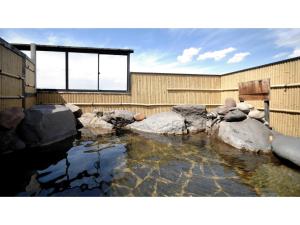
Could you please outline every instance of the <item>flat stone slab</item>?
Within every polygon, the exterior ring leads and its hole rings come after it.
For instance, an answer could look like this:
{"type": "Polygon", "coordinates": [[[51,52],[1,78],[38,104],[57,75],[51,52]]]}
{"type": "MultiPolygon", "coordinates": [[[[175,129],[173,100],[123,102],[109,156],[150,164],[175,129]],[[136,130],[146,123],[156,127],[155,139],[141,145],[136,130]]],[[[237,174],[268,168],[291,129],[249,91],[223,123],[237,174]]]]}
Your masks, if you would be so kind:
{"type": "Polygon", "coordinates": [[[27,146],[32,147],[38,147],[47,145],[55,143],[77,134],[76,127],[76,123],[75,118],[73,114],[70,109],[62,105],[36,105],[31,108],[25,111],[25,118],[20,125],[20,134],[22,138],[25,142],[27,146]]]}
{"type": "Polygon", "coordinates": [[[135,122],[125,127],[134,130],[148,133],[167,134],[182,134],[186,133],[185,123],[184,118],[180,115],[174,112],[163,112],[161,113],[152,115],[144,120],[139,122],[135,122]]]}
{"type": "Polygon", "coordinates": [[[262,152],[266,153],[271,151],[271,145],[270,141],[271,131],[265,126],[260,122],[254,119],[249,118],[239,122],[228,122],[222,121],[219,126],[218,136],[221,140],[230,145],[234,147],[239,149],[243,149],[255,152],[263,151],[262,152]]]}

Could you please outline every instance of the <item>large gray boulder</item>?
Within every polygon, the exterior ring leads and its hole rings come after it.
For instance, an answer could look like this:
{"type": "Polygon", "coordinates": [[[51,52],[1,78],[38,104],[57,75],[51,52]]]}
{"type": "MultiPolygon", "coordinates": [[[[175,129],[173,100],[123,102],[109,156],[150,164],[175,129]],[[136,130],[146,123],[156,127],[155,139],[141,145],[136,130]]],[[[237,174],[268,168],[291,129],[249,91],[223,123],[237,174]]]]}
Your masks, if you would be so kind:
{"type": "Polygon", "coordinates": [[[112,125],[116,128],[120,128],[125,126],[129,124],[134,122],[134,113],[127,110],[115,110],[113,111],[107,112],[106,111],[102,117],[103,120],[109,123],[114,124],[112,125]]]}
{"type": "Polygon", "coordinates": [[[139,122],[135,122],[126,126],[126,128],[132,129],[132,130],[144,132],[148,133],[167,134],[174,134],[178,135],[187,133],[186,129],[185,122],[184,118],[180,115],[174,112],[162,112],[162,113],[152,115],[152,116],[148,117],[144,120],[139,122]]]}
{"type": "Polygon", "coordinates": [[[230,122],[222,121],[219,125],[218,137],[223,141],[228,144],[234,147],[239,149],[243,149],[255,152],[262,152],[266,153],[271,151],[271,145],[270,140],[271,132],[268,128],[258,121],[250,118],[249,118],[239,122],[230,122]]]}
{"type": "Polygon", "coordinates": [[[273,136],[272,147],[272,151],[277,155],[299,166],[300,166],[300,138],[293,137],[289,136],[285,136],[280,134],[274,134],[273,136]]]}
{"type": "Polygon", "coordinates": [[[31,108],[25,111],[25,118],[20,125],[19,132],[22,138],[25,142],[27,146],[32,147],[37,147],[44,146],[58,142],[74,135],[77,133],[76,128],[76,123],[75,118],[72,112],[66,107],[62,105],[36,105],[31,108]]]}
{"type": "Polygon", "coordinates": [[[172,111],[179,114],[183,117],[184,117],[187,128],[187,130],[191,133],[196,133],[201,131],[205,131],[206,127],[207,115],[206,106],[202,105],[191,105],[185,104],[187,105],[180,105],[174,106],[172,107],[172,111]]]}
{"type": "Polygon", "coordinates": [[[0,128],[11,129],[15,129],[24,118],[25,115],[22,108],[17,107],[13,107],[4,110],[0,112],[0,128]]]}

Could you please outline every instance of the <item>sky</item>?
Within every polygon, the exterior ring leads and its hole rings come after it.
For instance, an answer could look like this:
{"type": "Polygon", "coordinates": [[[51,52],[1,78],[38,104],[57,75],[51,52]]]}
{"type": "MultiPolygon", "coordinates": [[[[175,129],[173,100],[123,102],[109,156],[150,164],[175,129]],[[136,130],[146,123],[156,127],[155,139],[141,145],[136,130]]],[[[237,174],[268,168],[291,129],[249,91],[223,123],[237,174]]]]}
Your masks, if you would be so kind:
{"type": "MultiPolygon", "coordinates": [[[[135,72],[151,72],[182,73],[205,74],[220,74],[273,62],[293,57],[300,56],[300,29],[188,29],[183,29],[0,29],[0,37],[11,43],[29,43],[93,47],[114,48],[129,48],[134,50],[131,59],[130,71],[135,72]]],[[[75,57],[80,61],[81,57],[75,57]]],[[[120,87],[116,84],[116,88],[120,87]]]]}

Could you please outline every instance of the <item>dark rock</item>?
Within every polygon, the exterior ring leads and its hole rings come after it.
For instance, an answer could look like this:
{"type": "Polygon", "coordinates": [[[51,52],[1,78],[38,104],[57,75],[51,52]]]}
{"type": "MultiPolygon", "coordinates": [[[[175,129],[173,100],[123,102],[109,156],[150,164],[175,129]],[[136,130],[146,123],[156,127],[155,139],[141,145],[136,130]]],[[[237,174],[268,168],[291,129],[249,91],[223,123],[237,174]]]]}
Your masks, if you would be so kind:
{"type": "Polygon", "coordinates": [[[135,122],[126,126],[126,128],[138,131],[150,133],[165,134],[184,134],[186,133],[186,129],[184,119],[182,116],[174,112],[162,112],[164,113],[155,114],[142,121],[138,122],[135,122]]]}
{"type": "Polygon", "coordinates": [[[241,111],[237,109],[236,109],[232,111],[230,111],[225,115],[224,119],[225,121],[230,122],[241,121],[247,118],[247,115],[241,111]]]}
{"type": "Polygon", "coordinates": [[[36,105],[31,108],[25,111],[25,118],[20,125],[19,133],[22,138],[29,147],[38,147],[47,145],[58,142],[72,136],[76,135],[76,122],[73,113],[66,107],[62,105],[36,105]]]}
{"type": "Polygon", "coordinates": [[[189,132],[192,133],[196,133],[202,131],[204,131],[206,127],[207,115],[206,106],[202,105],[178,105],[172,107],[172,111],[177,113],[181,115],[181,116],[185,118],[186,125],[189,132]]]}
{"type": "Polygon", "coordinates": [[[245,149],[250,151],[259,152],[259,151],[266,152],[270,152],[271,148],[270,139],[271,132],[268,128],[258,121],[250,118],[249,118],[239,122],[228,122],[222,121],[219,125],[218,137],[226,143],[236,148],[241,149],[245,149]]]}
{"type": "Polygon", "coordinates": [[[19,138],[15,131],[16,130],[8,130],[0,129],[0,153],[11,152],[16,150],[20,150],[25,148],[26,147],[24,142],[19,138]]]}
{"type": "Polygon", "coordinates": [[[73,104],[68,103],[64,105],[71,110],[75,117],[76,118],[77,118],[81,117],[82,113],[82,110],[77,106],[73,104]]]}
{"type": "Polygon", "coordinates": [[[225,101],[225,106],[230,108],[231,107],[236,107],[236,101],[232,98],[226,98],[225,101]]]}
{"type": "Polygon", "coordinates": [[[299,166],[300,166],[300,138],[293,137],[289,136],[285,136],[280,134],[275,134],[277,135],[273,135],[272,147],[272,151],[277,155],[299,166]]]}
{"type": "Polygon", "coordinates": [[[5,110],[0,112],[0,127],[8,129],[15,129],[20,123],[24,118],[25,115],[22,108],[17,107],[14,107],[6,109],[5,110]]]}
{"type": "Polygon", "coordinates": [[[105,112],[102,118],[105,121],[112,124],[116,128],[120,128],[125,126],[129,124],[134,122],[134,113],[126,110],[116,110],[109,112],[105,112]]]}

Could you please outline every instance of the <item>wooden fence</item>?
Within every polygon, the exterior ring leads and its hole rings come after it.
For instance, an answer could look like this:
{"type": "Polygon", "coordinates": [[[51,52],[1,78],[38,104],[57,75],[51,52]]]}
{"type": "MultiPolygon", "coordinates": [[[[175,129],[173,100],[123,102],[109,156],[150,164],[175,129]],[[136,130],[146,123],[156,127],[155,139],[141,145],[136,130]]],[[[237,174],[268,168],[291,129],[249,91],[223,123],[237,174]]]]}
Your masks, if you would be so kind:
{"type": "MultiPolygon", "coordinates": [[[[270,124],[278,131],[285,134],[293,136],[300,136],[300,58],[291,59],[247,70],[235,72],[221,76],[221,102],[224,102],[225,98],[232,97],[238,101],[238,83],[253,80],[265,79],[270,78],[271,87],[270,100],[270,124]]],[[[252,104],[260,109],[263,109],[263,101],[248,101],[252,104]]]]}
{"type": "Polygon", "coordinates": [[[24,54],[11,46],[6,42],[0,38],[0,111],[10,107],[19,107],[28,108],[35,104],[36,104],[35,72],[35,66],[28,57],[24,54]]]}
{"type": "Polygon", "coordinates": [[[131,73],[131,93],[101,93],[79,92],[39,92],[37,99],[38,103],[63,103],[68,102],[73,103],[81,107],[85,113],[96,109],[105,111],[115,109],[127,109],[136,112],[141,112],[147,115],[170,110],[171,106],[179,104],[205,104],[209,109],[217,106],[220,102],[220,98],[221,94],[216,92],[211,92],[212,89],[216,88],[220,88],[220,76],[208,75],[173,74],[144,73],[131,73]],[[189,90],[194,88],[196,91],[189,90]],[[198,89],[202,89],[202,91],[197,91],[198,89]]]}

